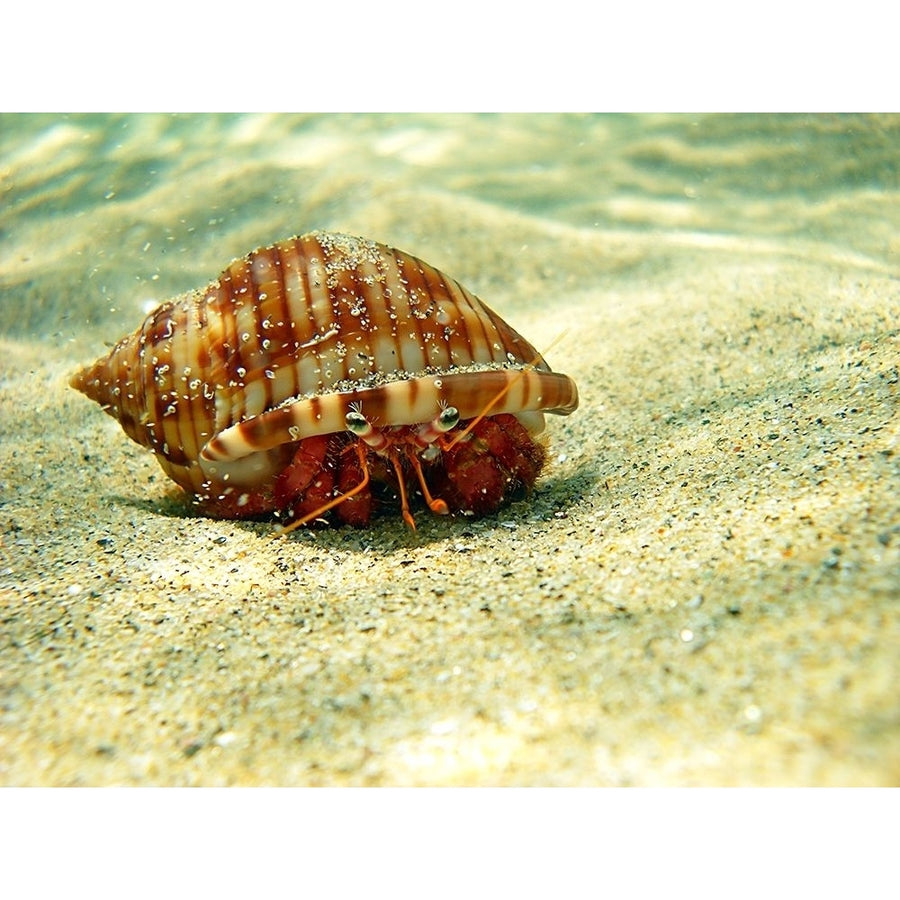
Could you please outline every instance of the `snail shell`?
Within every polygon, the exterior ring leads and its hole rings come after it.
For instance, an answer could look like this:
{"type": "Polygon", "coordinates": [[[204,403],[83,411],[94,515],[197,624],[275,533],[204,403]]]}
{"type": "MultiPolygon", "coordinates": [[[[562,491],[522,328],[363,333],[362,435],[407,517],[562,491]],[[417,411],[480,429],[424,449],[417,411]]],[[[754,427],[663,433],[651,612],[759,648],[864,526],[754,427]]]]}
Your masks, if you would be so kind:
{"type": "Polygon", "coordinates": [[[368,421],[386,427],[432,422],[447,405],[458,409],[461,421],[478,416],[506,389],[490,414],[513,413],[532,435],[543,429],[543,412],[568,414],[578,406],[577,389],[570,377],[552,372],[535,348],[463,286],[413,256],[369,240],[336,233],[313,232],[254,251],[231,264],[209,287],[163,303],[104,357],[77,372],[69,382],[118,420],[131,439],[153,450],[166,473],[185,490],[201,498],[213,496],[225,485],[253,490],[287,466],[298,440],[347,430],[347,412],[362,411],[368,421]]]}

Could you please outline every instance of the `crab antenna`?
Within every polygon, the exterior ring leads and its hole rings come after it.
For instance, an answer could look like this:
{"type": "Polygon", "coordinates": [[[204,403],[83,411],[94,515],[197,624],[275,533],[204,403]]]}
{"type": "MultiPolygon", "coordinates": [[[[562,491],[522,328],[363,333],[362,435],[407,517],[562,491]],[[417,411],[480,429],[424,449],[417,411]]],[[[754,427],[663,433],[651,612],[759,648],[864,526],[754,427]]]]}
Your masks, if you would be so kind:
{"type": "MultiPolygon", "coordinates": [[[[489,413],[492,408],[505,396],[516,382],[523,376],[525,372],[533,370],[538,362],[542,359],[543,354],[538,354],[527,364],[517,371],[502,389],[489,401],[478,415],[468,425],[465,429],[457,433],[447,445],[442,447],[443,450],[449,450],[468,435],[489,413]]],[[[565,335],[565,331],[557,336],[546,349],[552,349],[565,335]]]]}

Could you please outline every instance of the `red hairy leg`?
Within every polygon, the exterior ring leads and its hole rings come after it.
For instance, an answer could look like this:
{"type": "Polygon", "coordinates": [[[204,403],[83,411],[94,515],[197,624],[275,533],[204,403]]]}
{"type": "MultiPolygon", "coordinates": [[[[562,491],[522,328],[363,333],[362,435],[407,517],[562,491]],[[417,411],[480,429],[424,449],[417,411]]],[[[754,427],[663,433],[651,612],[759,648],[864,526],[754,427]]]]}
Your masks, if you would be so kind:
{"type": "Polygon", "coordinates": [[[495,511],[522,485],[530,491],[543,465],[545,453],[543,447],[534,441],[527,431],[511,414],[501,414],[491,417],[486,417],[475,424],[467,438],[456,443],[442,453],[442,466],[437,469],[435,480],[435,492],[442,497],[455,509],[481,515],[495,511]]]}
{"type": "Polygon", "coordinates": [[[300,440],[290,464],[276,477],[274,489],[275,508],[287,511],[292,519],[300,518],[326,504],[332,498],[335,481],[335,454],[341,452],[334,447],[335,435],[321,435],[300,440]]]}
{"type": "MultiPolygon", "coordinates": [[[[370,482],[370,475],[366,460],[366,450],[362,442],[355,442],[350,445],[356,450],[363,479],[346,493],[333,496],[326,502],[318,507],[307,512],[301,517],[295,517],[294,520],[276,532],[276,536],[281,537],[306,524],[319,518],[332,508],[339,506],[351,500],[354,496],[367,490],[370,482]]],[[[337,446],[340,446],[341,442],[336,435],[331,435],[332,442],[337,441],[337,446]]]]}
{"type": "MultiPolygon", "coordinates": [[[[369,524],[373,500],[371,490],[367,483],[365,488],[349,496],[336,507],[335,513],[343,523],[356,526],[363,526],[369,524]]],[[[358,452],[348,452],[357,448],[351,442],[344,450],[339,459],[337,470],[336,492],[341,495],[347,495],[366,478],[358,452]]]]}
{"type": "Polygon", "coordinates": [[[520,422],[512,414],[499,414],[483,421],[475,430],[477,437],[485,442],[490,453],[498,459],[511,474],[530,490],[544,465],[545,459],[545,451],[543,445],[535,441],[520,422]]]}

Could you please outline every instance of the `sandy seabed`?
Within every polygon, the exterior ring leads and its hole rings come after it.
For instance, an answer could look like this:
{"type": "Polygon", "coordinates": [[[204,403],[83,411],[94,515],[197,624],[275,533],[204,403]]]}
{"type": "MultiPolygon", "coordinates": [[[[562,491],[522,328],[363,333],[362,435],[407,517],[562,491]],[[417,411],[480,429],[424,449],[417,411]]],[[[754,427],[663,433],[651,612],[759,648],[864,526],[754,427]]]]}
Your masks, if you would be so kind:
{"type": "Polygon", "coordinates": [[[682,118],[454,117],[249,117],[222,119],[140,117],[3,118],[0,275],[0,783],[13,785],[894,785],[900,782],[900,312],[898,187],[882,164],[899,146],[897,120],[854,120],[856,155],[843,152],[847,121],[712,117],[695,128],[682,118]],[[67,376],[141,321],[147,303],[208,282],[232,259],[262,244],[315,228],[348,231],[398,246],[441,268],[478,294],[578,383],[582,407],[569,418],[549,417],[550,463],[532,495],[485,519],[437,518],[419,509],[415,534],[395,515],[380,516],[369,528],[304,531],[274,541],[272,524],[202,519],[118,425],[67,386],[67,376]]]}

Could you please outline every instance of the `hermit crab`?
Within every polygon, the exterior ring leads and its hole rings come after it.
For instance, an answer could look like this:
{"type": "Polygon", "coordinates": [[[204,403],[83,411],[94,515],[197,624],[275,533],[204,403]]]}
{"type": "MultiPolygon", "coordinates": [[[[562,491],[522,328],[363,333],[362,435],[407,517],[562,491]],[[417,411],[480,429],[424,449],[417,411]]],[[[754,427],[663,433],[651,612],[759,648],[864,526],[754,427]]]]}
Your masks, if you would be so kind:
{"type": "Polygon", "coordinates": [[[433,512],[482,515],[495,511],[518,491],[531,488],[545,461],[545,448],[535,437],[544,429],[544,413],[570,414],[579,404],[572,378],[551,371],[537,350],[467,289],[425,262],[373,241],[337,233],[313,232],[256,250],[232,263],[210,286],[162,304],[103,358],[73,374],[70,383],[114,417],[133,440],[153,450],[164,471],[210,515],[235,519],[277,513],[288,530],[326,516],[354,525],[367,525],[376,505],[397,498],[406,523],[415,528],[409,502],[420,496],[433,512]]]}

